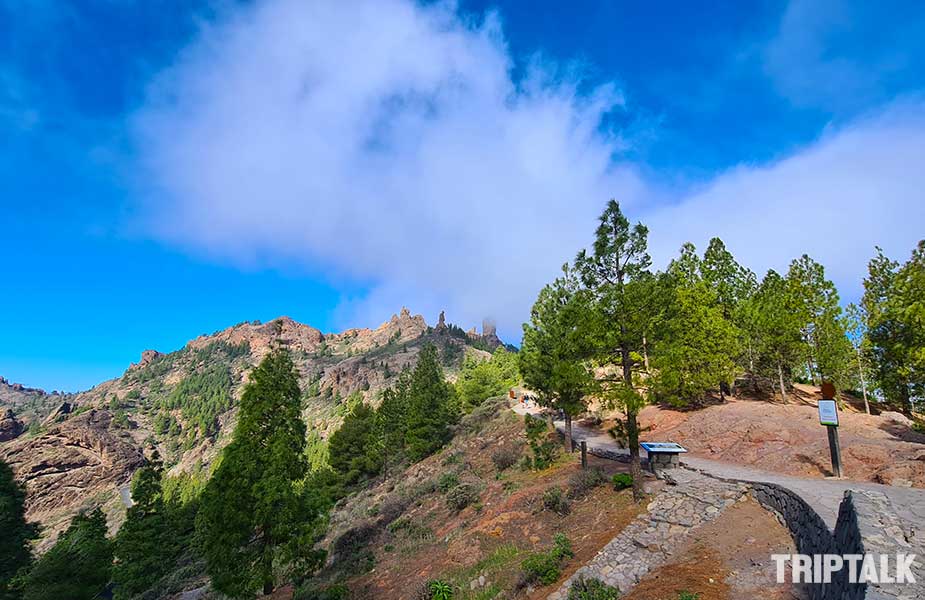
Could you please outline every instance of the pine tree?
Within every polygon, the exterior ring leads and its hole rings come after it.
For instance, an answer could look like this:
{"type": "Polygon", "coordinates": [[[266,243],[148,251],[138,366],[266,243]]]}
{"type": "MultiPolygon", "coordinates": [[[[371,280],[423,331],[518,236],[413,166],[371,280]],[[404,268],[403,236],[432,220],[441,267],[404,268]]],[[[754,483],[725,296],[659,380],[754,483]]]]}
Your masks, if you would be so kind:
{"type": "Polygon", "coordinates": [[[121,527],[114,541],[116,563],[113,569],[114,592],[117,599],[130,598],[148,589],[162,577],[173,569],[180,545],[163,498],[161,465],[156,459],[152,464],[144,466],[134,474],[132,484],[132,494],[133,504],[127,511],[126,521],[121,527]]]}
{"type": "Polygon", "coordinates": [[[25,600],[93,600],[103,592],[110,579],[113,556],[111,542],[106,538],[107,530],[105,514],[98,508],[91,512],[79,514],[72,521],[69,527],[58,539],[52,548],[37,561],[25,580],[23,596],[25,600]]]}
{"type": "Polygon", "coordinates": [[[24,506],[25,492],[21,485],[15,481],[11,468],[0,459],[0,533],[0,600],[12,600],[21,597],[16,580],[32,562],[31,549],[28,542],[37,536],[37,527],[25,520],[25,511],[24,506]]]}
{"type": "Polygon", "coordinates": [[[277,577],[276,564],[290,564],[302,569],[311,567],[316,557],[310,550],[315,540],[320,515],[309,489],[305,494],[298,483],[308,474],[305,453],[306,427],[301,418],[300,392],[296,372],[288,351],[278,347],[270,352],[253,371],[242,395],[239,414],[232,441],[223,451],[221,462],[203,492],[196,523],[197,533],[213,586],[223,594],[236,598],[253,597],[260,588],[266,594],[273,592],[277,577]]]}
{"type": "Polygon", "coordinates": [[[600,218],[592,253],[581,251],[574,262],[593,298],[600,324],[596,332],[597,359],[603,364],[617,365],[621,372],[619,378],[608,380],[603,393],[605,398],[624,412],[630,452],[634,499],[642,499],[641,470],[638,444],[639,440],[638,413],[646,401],[636,380],[641,366],[638,357],[645,355],[647,329],[651,324],[656,309],[651,305],[652,278],[648,271],[650,260],[647,250],[648,229],[640,223],[631,227],[616,201],[611,200],[600,218]]]}
{"type": "Polygon", "coordinates": [[[716,387],[730,384],[734,378],[736,370],[734,360],[737,350],[737,331],[730,321],[726,320],[713,292],[704,281],[697,281],[692,284],[682,282],[674,288],[672,301],[656,342],[653,363],[655,370],[652,385],[659,398],[675,404],[684,404],[691,401],[700,403],[708,390],[716,387]]]}
{"type": "Polygon", "coordinates": [[[518,355],[519,367],[526,384],[539,395],[539,402],[545,406],[563,411],[565,419],[565,448],[567,452],[572,452],[572,419],[586,409],[586,395],[592,391],[593,377],[586,363],[589,352],[588,333],[585,329],[589,322],[590,312],[587,302],[587,295],[579,291],[576,274],[566,264],[563,268],[563,276],[543,288],[531,310],[531,321],[523,326],[524,333],[522,347],[518,355]]]}
{"type": "Polygon", "coordinates": [[[407,425],[408,397],[411,375],[410,371],[405,370],[400,375],[395,385],[383,391],[382,401],[376,413],[379,436],[383,453],[384,468],[388,469],[391,464],[399,462],[404,454],[407,425]]]}
{"type": "Polygon", "coordinates": [[[450,426],[458,419],[458,410],[455,400],[455,391],[445,380],[436,349],[431,343],[422,347],[417,364],[411,376],[408,391],[405,443],[408,456],[412,461],[417,461],[431,454],[446,444],[451,436],[450,426]]]}
{"type": "Polygon", "coordinates": [[[925,240],[919,242],[909,261],[901,265],[897,262],[886,257],[879,247],[876,255],[869,263],[862,305],[867,316],[868,355],[872,363],[877,386],[887,401],[900,410],[909,411],[914,409],[914,398],[925,396],[925,304],[925,240]]]}
{"type": "Polygon", "coordinates": [[[517,384],[519,380],[519,374],[517,370],[517,355],[508,351],[503,346],[499,346],[488,361],[471,355],[466,356],[461,370],[457,378],[456,387],[458,397],[464,410],[469,411],[481,404],[485,399],[501,395],[517,384]]]}
{"type": "Polygon", "coordinates": [[[380,433],[375,411],[364,403],[360,403],[348,414],[340,428],[331,436],[329,444],[329,464],[342,478],[345,485],[352,486],[379,474],[383,466],[383,457],[380,433]]]}
{"type": "Polygon", "coordinates": [[[870,415],[870,407],[867,388],[868,378],[866,374],[868,367],[865,357],[869,345],[866,326],[867,319],[861,308],[852,303],[846,308],[844,320],[844,328],[855,352],[856,357],[857,377],[861,387],[866,413],[870,415]]]}
{"type": "Polygon", "coordinates": [[[793,367],[805,358],[805,345],[803,341],[801,327],[803,323],[797,304],[786,281],[772,269],[765,276],[751,301],[754,318],[754,330],[758,371],[770,377],[776,377],[783,401],[787,400],[786,385],[790,380],[793,367]]]}
{"type": "Polygon", "coordinates": [[[848,367],[851,355],[851,349],[843,328],[838,293],[833,283],[825,278],[824,267],[805,254],[792,262],[786,278],[801,322],[802,337],[806,347],[807,373],[812,380],[818,383],[824,380],[833,382],[841,389],[848,387],[847,375],[851,372],[848,367]]]}

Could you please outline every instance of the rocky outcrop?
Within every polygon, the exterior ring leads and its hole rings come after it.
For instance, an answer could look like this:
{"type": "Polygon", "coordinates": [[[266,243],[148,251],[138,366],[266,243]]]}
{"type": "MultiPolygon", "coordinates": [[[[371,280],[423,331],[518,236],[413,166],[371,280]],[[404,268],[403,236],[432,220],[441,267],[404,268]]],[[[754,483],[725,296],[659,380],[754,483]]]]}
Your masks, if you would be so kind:
{"type": "Polygon", "coordinates": [[[24,425],[22,421],[18,420],[12,410],[7,409],[0,420],[0,442],[5,442],[14,439],[23,433],[24,429],[24,425]]]}
{"type": "Polygon", "coordinates": [[[24,483],[27,491],[26,504],[27,518],[53,528],[61,522],[66,521],[88,503],[98,503],[118,493],[118,487],[128,482],[135,470],[145,462],[142,452],[130,438],[119,430],[110,427],[111,415],[106,410],[89,410],[51,428],[38,437],[20,438],[0,447],[0,458],[10,465],[18,479],[24,483]]]}
{"type": "Polygon", "coordinates": [[[43,420],[42,424],[45,428],[54,424],[61,421],[74,410],[75,406],[69,402],[63,402],[55,409],[43,420]]]}

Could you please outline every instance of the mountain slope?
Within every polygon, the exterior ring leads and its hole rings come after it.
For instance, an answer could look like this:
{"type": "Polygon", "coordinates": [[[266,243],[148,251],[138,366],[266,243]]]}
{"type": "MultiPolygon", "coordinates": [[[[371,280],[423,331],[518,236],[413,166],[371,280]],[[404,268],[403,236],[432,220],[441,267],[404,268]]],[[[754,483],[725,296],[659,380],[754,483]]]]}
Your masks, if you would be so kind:
{"type": "Polygon", "coordinates": [[[317,446],[338,427],[350,406],[362,399],[376,405],[380,391],[393,383],[404,367],[412,367],[423,344],[432,343],[438,347],[445,368],[451,377],[458,370],[466,353],[481,353],[499,343],[492,330],[481,336],[441,322],[432,329],[421,316],[404,309],[376,329],[353,329],[329,335],[284,316],[269,323],[247,322],[192,340],[180,350],[165,354],[148,349],[121,377],[101,383],[90,390],[74,395],[45,394],[20,388],[0,396],[0,418],[10,409],[14,420],[25,419],[22,427],[11,426],[11,438],[0,443],[0,458],[8,462],[27,487],[27,517],[43,525],[42,547],[49,543],[77,511],[90,506],[104,505],[113,531],[122,522],[131,474],[156,450],[172,474],[187,473],[194,478],[206,473],[233,430],[238,401],[249,371],[278,343],[288,348],[299,371],[304,402],[302,414],[309,426],[310,445],[317,446]],[[25,431],[27,423],[41,422],[25,431]]]}

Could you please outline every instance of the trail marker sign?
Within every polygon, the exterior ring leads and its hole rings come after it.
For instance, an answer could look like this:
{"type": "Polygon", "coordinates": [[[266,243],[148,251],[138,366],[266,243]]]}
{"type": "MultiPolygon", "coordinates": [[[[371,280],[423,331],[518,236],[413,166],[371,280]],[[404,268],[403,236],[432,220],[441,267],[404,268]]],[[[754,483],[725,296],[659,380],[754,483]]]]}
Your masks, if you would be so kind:
{"type": "Polygon", "coordinates": [[[832,426],[839,426],[837,408],[835,400],[824,399],[818,401],[819,421],[821,425],[832,426]]]}
{"type": "Polygon", "coordinates": [[[838,411],[836,401],[834,400],[835,392],[835,387],[829,382],[822,383],[822,391],[823,399],[818,401],[818,408],[820,424],[826,426],[834,475],[838,478],[842,478],[842,472],[840,450],[840,446],[838,436],[838,411]]]}

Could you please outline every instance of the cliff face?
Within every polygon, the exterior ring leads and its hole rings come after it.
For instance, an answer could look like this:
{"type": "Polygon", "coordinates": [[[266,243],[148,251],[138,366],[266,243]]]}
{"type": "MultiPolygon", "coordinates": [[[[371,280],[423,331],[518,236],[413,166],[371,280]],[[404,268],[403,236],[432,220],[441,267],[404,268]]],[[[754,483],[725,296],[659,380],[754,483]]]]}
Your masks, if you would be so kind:
{"type": "Polygon", "coordinates": [[[284,316],[269,323],[247,322],[192,340],[183,349],[167,354],[148,349],[121,377],[98,384],[86,392],[71,395],[51,394],[0,383],[0,458],[8,462],[27,489],[27,517],[43,525],[43,545],[47,544],[78,510],[90,505],[104,505],[115,528],[124,516],[124,496],[134,470],[144,463],[144,453],[156,449],[172,473],[205,471],[229,439],[236,420],[237,403],[249,372],[278,342],[289,349],[299,373],[306,421],[311,432],[324,439],[339,426],[348,409],[348,399],[377,404],[381,390],[393,384],[402,369],[415,365],[417,353],[426,342],[437,345],[449,377],[457,371],[466,352],[478,352],[473,341],[430,328],[421,316],[404,309],[375,329],[359,328],[329,335],[284,316]]]}

